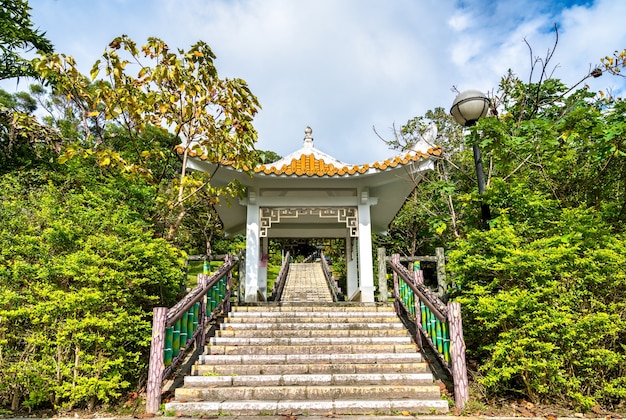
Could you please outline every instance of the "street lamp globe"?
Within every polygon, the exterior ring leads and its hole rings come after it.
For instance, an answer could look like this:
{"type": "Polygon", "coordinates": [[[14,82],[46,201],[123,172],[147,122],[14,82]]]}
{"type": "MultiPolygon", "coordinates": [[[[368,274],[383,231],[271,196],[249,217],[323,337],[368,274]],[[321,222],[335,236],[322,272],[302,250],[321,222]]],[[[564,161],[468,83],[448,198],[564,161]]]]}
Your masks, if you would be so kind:
{"type": "Polygon", "coordinates": [[[477,90],[468,90],[459,94],[455,99],[450,110],[450,113],[457,123],[466,127],[473,126],[478,120],[486,115],[489,108],[489,100],[485,94],[477,90]]]}
{"type": "MultiPolygon", "coordinates": [[[[486,115],[489,108],[490,102],[486,95],[477,90],[468,90],[459,94],[455,99],[450,110],[450,114],[452,115],[456,122],[465,127],[470,127],[476,124],[478,120],[486,115]]],[[[472,145],[475,167],[477,176],[478,190],[480,195],[484,194],[486,190],[486,183],[483,169],[481,153],[477,141],[472,145]]],[[[488,203],[484,202],[481,205],[481,218],[484,229],[489,230],[490,210],[488,203]]]]}

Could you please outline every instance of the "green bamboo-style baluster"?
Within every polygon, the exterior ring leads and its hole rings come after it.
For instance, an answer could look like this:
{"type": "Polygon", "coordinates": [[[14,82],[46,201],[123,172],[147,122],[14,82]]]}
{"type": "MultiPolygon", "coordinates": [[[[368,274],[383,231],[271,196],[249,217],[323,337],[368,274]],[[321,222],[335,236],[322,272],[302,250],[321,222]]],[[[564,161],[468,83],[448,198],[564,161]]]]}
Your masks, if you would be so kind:
{"type": "Polygon", "coordinates": [[[217,289],[215,285],[214,285],[211,290],[211,313],[217,306],[217,289]]]}
{"type": "Polygon", "coordinates": [[[405,281],[403,281],[403,301],[406,306],[408,306],[408,287],[405,281]]]}
{"type": "Polygon", "coordinates": [[[199,322],[199,318],[200,302],[196,302],[196,303],[193,308],[193,331],[195,332],[198,328],[199,322]]]}
{"type": "Polygon", "coordinates": [[[184,312],[182,316],[180,322],[181,327],[180,328],[180,346],[183,350],[187,342],[187,338],[188,316],[188,312],[184,312]]]}
{"type": "Polygon", "coordinates": [[[194,311],[192,306],[188,311],[187,314],[187,319],[188,323],[187,324],[187,330],[188,332],[187,337],[187,341],[191,340],[195,331],[194,326],[194,311]]]}
{"type": "Polygon", "coordinates": [[[439,353],[443,354],[443,343],[442,326],[442,322],[438,319],[436,319],[436,325],[435,323],[436,331],[436,346],[439,353]]]}
{"type": "Polygon", "coordinates": [[[437,319],[435,315],[430,310],[430,337],[434,344],[436,344],[436,327],[437,319]]]}
{"type": "Polygon", "coordinates": [[[411,313],[412,315],[411,307],[411,303],[413,296],[413,292],[407,283],[406,288],[406,306],[410,314],[411,313]]]}
{"type": "Polygon", "coordinates": [[[428,307],[426,309],[427,316],[427,320],[426,329],[428,337],[430,337],[432,340],[432,328],[431,330],[432,322],[432,313],[428,307]]]}
{"type": "Polygon", "coordinates": [[[169,366],[171,364],[173,356],[173,336],[174,328],[171,326],[166,329],[164,345],[164,362],[165,366],[169,366]]]}
{"type": "Polygon", "coordinates": [[[405,283],[405,304],[407,308],[409,311],[410,312],[411,291],[411,290],[407,283],[405,283]]]}
{"type": "Polygon", "coordinates": [[[447,322],[444,322],[442,326],[443,326],[443,332],[442,330],[443,338],[443,352],[444,358],[447,363],[450,363],[450,342],[449,327],[447,322]]]}
{"type": "Polygon", "coordinates": [[[172,347],[173,353],[173,357],[177,357],[180,351],[180,335],[181,323],[180,319],[175,322],[173,332],[173,343],[172,347]]]}
{"type": "Polygon", "coordinates": [[[427,331],[428,316],[427,312],[427,308],[424,302],[420,301],[421,321],[422,327],[424,331],[427,331]]]}

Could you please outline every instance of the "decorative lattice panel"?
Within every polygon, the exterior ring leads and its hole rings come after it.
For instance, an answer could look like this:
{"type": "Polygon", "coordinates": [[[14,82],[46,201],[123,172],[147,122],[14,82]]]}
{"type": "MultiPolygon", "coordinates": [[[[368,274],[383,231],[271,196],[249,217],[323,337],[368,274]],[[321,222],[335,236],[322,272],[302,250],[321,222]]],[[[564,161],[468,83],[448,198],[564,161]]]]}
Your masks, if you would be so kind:
{"type": "Polygon", "coordinates": [[[320,218],[335,219],[340,223],[345,223],[351,237],[358,237],[358,214],[356,208],[260,208],[260,237],[266,237],[269,229],[275,224],[279,223],[284,219],[296,219],[305,216],[316,216],[320,218]]]}

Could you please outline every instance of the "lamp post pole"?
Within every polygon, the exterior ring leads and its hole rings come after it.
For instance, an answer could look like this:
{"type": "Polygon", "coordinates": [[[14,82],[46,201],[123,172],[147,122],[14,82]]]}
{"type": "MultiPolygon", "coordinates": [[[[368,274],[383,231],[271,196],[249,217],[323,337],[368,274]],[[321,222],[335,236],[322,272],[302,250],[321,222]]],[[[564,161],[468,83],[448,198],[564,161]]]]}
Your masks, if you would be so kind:
{"type": "MultiPolygon", "coordinates": [[[[450,110],[450,113],[457,122],[465,127],[470,127],[476,124],[478,120],[486,115],[489,107],[489,100],[482,92],[475,90],[469,90],[461,93],[456,97],[450,110]]],[[[481,221],[484,229],[489,229],[490,211],[489,205],[482,200],[482,196],[486,190],[486,184],[482,161],[481,153],[478,145],[475,140],[472,145],[474,162],[477,178],[478,190],[481,197],[481,221]]]]}

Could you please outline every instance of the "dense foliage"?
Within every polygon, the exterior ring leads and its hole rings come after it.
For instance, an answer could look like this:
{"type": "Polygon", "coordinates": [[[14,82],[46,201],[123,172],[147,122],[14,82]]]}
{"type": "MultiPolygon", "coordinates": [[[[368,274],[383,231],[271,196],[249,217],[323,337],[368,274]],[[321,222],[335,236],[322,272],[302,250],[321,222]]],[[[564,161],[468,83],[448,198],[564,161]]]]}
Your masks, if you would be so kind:
{"type": "Polygon", "coordinates": [[[17,77],[37,75],[30,61],[22,56],[26,53],[35,49],[50,54],[53,50],[53,46],[43,33],[33,27],[30,15],[30,8],[26,0],[0,0],[0,80],[17,77]]]}
{"type": "Polygon", "coordinates": [[[191,206],[201,205],[205,208],[223,196],[237,195],[241,190],[236,181],[224,186],[211,185],[211,173],[186,173],[186,161],[191,155],[218,164],[227,164],[243,170],[251,168],[259,158],[254,146],[258,136],[251,123],[259,108],[258,100],[250,91],[243,79],[223,79],[219,77],[214,62],[215,56],[209,46],[201,40],[187,49],[172,50],[162,39],[150,38],[141,48],[127,36],[121,36],[112,41],[100,60],[93,65],[89,79],[80,73],[73,58],[60,54],[50,54],[35,60],[35,67],[41,76],[53,84],[53,93],[67,98],[74,115],[81,123],[78,129],[82,135],[75,144],[64,148],[60,161],[66,161],[86,153],[96,155],[99,165],[140,176],[158,186],[163,211],[159,221],[166,231],[164,236],[170,241],[174,240],[191,206]],[[160,130],[162,134],[171,136],[176,142],[167,152],[144,141],[151,130],[160,130]],[[172,160],[178,161],[178,154],[183,158],[176,176],[171,176],[172,160]],[[125,147],[117,140],[121,129],[133,148],[125,147]],[[111,125],[119,129],[111,132],[111,125]]]}
{"type": "MultiPolygon", "coordinates": [[[[125,35],[113,40],[89,77],[80,74],[71,56],[48,54],[31,62],[20,55],[31,48],[51,52],[52,46],[32,25],[25,0],[5,0],[0,15],[1,78],[34,75],[46,81],[46,86],[33,86],[29,93],[0,94],[0,409],[90,407],[112,401],[140,384],[150,337],[150,311],[156,305],[170,306],[181,291],[184,253],[235,252],[237,244],[223,240],[212,205],[223,195],[237,195],[241,189],[235,184],[218,188],[211,186],[210,174],[185,173],[185,159],[192,155],[244,169],[277,156],[268,151],[257,155],[252,120],[259,106],[243,80],[218,78],[211,48],[200,41],[188,50],[173,50],[156,37],[139,47],[125,35]],[[40,120],[33,116],[38,104],[47,114],[40,120]]],[[[493,94],[491,114],[466,132],[440,108],[406,122],[389,144],[403,150],[424,142],[443,146],[443,153],[398,214],[381,245],[406,255],[432,254],[435,246],[445,246],[449,257],[450,298],[462,302],[466,341],[476,396],[490,400],[513,397],[539,402],[556,402],[584,409],[623,407],[626,394],[626,229],[626,105],[622,99],[546,77],[547,61],[528,84],[509,72],[493,94]],[[482,149],[488,187],[484,196],[477,193],[471,146],[482,149]],[[482,203],[491,206],[490,228],[484,230],[479,217],[482,203]]],[[[607,57],[585,79],[608,73],[619,76],[626,63],[626,50],[607,57]]],[[[336,254],[328,252],[336,264],[343,265],[341,244],[335,244],[336,254]]]]}
{"type": "Polygon", "coordinates": [[[30,408],[88,406],[110,401],[136,386],[139,373],[143,371],[149,344],[152,306],[172,306],[181,287],[183,254],[161,239],[154,239],[149,227],[132,205],[137,198],[128,196],[129,191],[114,181],[93,183],[74,174],[38,170],[4,175],[0,179],[0,241],[2,245],[0,252],[0,345],[0,405],[17,410],[21,406],[30,408]]]}
{"type": "MultiPolygon", "coordinates": [[[[436,142],[444,146],[445,153],[396,218],[387,244],[406,254],[432,254],[432,246],[445,246],[449,255],[449,271],[456,286],[450,296],[462,303],[468,355],[473,362],[476,396],[487,399],[510,397],[539,402],[554,402],[582,409],[623,407],[626,386],[626,304],[623,292],[626,280],[624,230],[626,215],[626,105],[622,99],[591,91],[586,87],[569,87],[555,79],[540,77],[537,82],[525,83],[510,72],[492,96],[492,113],[464,134],[441,109],[407,122],[391,145],[411,148],[434,121],[440,129],[436,142]],[[488,187],[484,196],[477,193],[471,146],[476,143],[482,152],[488,187]],[[491,208],[490,229],[482,229],[479,219],[483,202],[491,208]]],[[[619,68],[605,68],[615,62],[604,61],[605,69],[617,75],[619,68]]],[[[598,67],[587,77],[598,77],[602,72],[598,67]]]]}
{"type": "Polygon", "coordinates": [[[622,235],[616,235],[594,210],[586,208],[557,209],[548,217],[552,225],[539,235],[530,235],[523,226],[511,222],[508,217],[500,217],[487,232],[472,232],[451,254],[451,268],[461,290],[458,298],[464,309],[467,345],[473,358],[481,361],[478,382],[483,385],[488,396],[513,394],[537,401],[563,402],[588,409],[600,404],[606,408],[615,408],[626,395],[626,350],[623,344],[626,338],[626,301],[624,293],[626,282],[626,247],[622,235]]]}
{"type": "Polygon", "coordinates": [[[200,41],[187,50],[172,50],[162,41],[153,37],[141,48],[126,36],[113,40],[102,59],[93,66],[91,78],[80,74],[73,58],[61,54],[43,54],[31,61],[19,55],[32,47],[50,53],[51,47],[39,32],[32,30],[26,1],[4,1],[1,17],[3,65],[16,71],[6,77],[33,75],[45,83],[31,86],[29,91],[10,94],[0,90],[0,287],[0,410],[89,408],[116,401],[130,391],[140,390],[144,382],[151,331],[151,313],[154,306],[171,307],[184,291],[185,251],[210,254],[212,242],[224,253],[233,247],[220,242],[219,222],[211,206],[221,194],[238,194],[238,184],[213,188],[209,174],[184,172],[186,157],[191,155],[244,168],[252,166],[259,158],[253,146],[257,135],[250,123],[259,105],[242,79],[219,79],[209,46],[200,41]]]}

